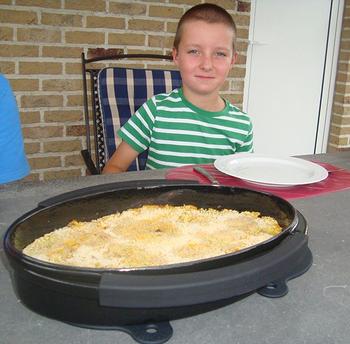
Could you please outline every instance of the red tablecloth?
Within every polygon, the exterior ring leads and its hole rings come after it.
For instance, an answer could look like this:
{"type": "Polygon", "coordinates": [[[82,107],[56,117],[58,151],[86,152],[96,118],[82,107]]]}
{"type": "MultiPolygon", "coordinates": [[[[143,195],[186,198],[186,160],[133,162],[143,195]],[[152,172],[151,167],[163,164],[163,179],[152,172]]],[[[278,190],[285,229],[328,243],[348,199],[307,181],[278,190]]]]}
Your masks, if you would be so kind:
{"type": "MultiPolygon", "coordinates": [[[[324,180],[320,182],[300,186],[282,187],[269,187],[247,182],[241,179],[227,175],[219,171],[212,164],[200,165],[213,175],[222,185],[246,188],[270,193],[286,199],[304,198],[342,190],[350,189],[350,171],[341,168],[327,163],[315,162],[327,169],[329,173],[328,177],[324,180]]],[[[193,166],[182,166],[184,167],[175,168],[168,171],[167,170],[166,179],[195,180],[202,184],[210,184],[208,179],[193,170],[193,166]]]]}

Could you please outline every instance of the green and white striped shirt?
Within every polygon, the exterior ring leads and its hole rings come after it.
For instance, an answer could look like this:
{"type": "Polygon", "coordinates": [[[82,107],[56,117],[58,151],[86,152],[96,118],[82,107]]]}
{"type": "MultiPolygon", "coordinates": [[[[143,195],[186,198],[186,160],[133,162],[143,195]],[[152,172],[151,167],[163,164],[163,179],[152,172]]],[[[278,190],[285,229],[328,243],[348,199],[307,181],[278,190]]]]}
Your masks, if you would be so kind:
{"type": "Polygon", "coordinates": [[[139,153],[149,148],[148,160],[146,165],[146,169],[161,169],[193,164],[204,164],[211,163],[220,156],[242,152],[251,152],[253,148],[252,122],[247,115],[225,100],[226,106],[221,112],[209,112],[196,107],[185,99],[181,89],[176,89],[168,94],[158,94],[147,100],[117,133],[121,138],[139,153]]]}

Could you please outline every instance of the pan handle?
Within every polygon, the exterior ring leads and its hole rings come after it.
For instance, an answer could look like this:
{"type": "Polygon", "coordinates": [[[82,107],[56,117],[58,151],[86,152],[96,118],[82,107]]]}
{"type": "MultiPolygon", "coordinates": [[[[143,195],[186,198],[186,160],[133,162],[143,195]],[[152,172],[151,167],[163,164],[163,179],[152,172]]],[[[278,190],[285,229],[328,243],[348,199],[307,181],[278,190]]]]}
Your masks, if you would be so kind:
{"type": "Polygon", "coordinates": [[[293,240],[287,237],[283,242],[272,250],[252,260],[247,260],[219,268],[208,270],[166,275],[148,273],[140,274],[129,274],[125,272],[107,272],[102,274],[99,287],[99,302],[101,306],[114,307],[139,308],[172,307],[198,304],[236,297],[256,290],[267,285],[272,281],[288,280],[289,272],[293,269],[306,271],[311,265],[311,253],[307,245],[307,236],[297,231],[293,236],[293,240]]]}
{"type": "Polygon", "coordinates": [[[89,187],[83,188],[68,192],[49,198],[38,203],[38,208],[45,208],[53,206],[58,204],[93,195],[125,189],[132,188],[146,188],[153,187],[179,185],[198,185],[199,183],[193,180],[176,180],[154,179],[148,180],[137,180],[122,182],[117,182],[97,185],[89,187]]]}

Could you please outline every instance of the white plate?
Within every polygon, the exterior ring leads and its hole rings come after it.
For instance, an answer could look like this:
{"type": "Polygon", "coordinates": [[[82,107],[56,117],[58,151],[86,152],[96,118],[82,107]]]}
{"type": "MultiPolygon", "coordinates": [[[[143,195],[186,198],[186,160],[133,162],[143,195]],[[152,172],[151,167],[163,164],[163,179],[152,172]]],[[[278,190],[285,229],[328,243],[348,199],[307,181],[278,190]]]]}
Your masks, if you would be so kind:
{"type": "Polygon", "coordinates": [[[244,180],[249,182],[271,186],[280,187],[284,187],[314,183],[325,179],[328,175],[328,171],[320,165],[299,158],[289,157],[281,157],[257,154],[253,153],[240,153],[238,154],[223,156],[217,159],[214,163],[215,168],[224,173],[244,180]]]}

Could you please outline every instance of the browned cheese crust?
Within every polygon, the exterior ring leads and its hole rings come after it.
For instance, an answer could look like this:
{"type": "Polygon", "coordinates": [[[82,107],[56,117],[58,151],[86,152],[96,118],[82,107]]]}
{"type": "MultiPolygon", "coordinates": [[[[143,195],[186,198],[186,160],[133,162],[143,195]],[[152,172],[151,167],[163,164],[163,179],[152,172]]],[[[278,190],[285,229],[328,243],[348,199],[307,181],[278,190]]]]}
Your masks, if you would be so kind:
{"type": "Polygon", "coordinates": [[[218,256],[234,252],[260,243],[281,232],[281,228],[274,218],[261,215],[257,212],[241,212],[227,209],[221,210],[197,208],[191,205],[173,206],[144,205],[140,208],[127,210],[120,213],[105,216],[95,220],[87,222],[72,221],[67,226],[53,231],[37,239],[23,250],[25,254],[47,262],[72,266],[99,268],[125,268],[146,267],[180,263],[218,256]]]}

